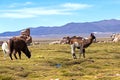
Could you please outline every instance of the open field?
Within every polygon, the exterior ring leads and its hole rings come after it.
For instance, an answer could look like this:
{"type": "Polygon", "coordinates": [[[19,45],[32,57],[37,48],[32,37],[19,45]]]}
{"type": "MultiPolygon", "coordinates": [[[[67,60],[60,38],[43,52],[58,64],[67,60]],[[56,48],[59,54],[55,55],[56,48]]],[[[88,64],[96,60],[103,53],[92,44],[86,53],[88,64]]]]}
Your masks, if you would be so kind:
{"type": "MultiPolygon", "coordinates": [[[[3,59],[3,53],[0,46],[0,80],[53,80],[77,80],[120,80],[120,43],[93,43],[91,46],[86,49],[86,58],[77,59],[73,60],[70,51],[70,45],[64,44],[66,45],[62,45],[58,44],[54,45],[43,44],[31,46],[29,47],[32,52],[32,56],[31,59],[28,59],[23,53],[22,55],[22,59],[20,60],[18,59],[17,61],[13,56],[14,60],[12,61],[8,56],[6,60],[3,59]]],[[[78,50],[76,50],[76,53],[78,57],[78,50]]]]}

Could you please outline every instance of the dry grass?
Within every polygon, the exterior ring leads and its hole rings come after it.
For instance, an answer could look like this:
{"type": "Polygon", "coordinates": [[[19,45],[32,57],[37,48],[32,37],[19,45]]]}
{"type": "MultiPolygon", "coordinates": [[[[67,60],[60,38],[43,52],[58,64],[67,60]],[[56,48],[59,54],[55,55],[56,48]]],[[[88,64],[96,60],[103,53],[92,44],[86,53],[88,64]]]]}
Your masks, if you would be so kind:
{"type": "MultiPolygon", "coordinates": [[[[95,43],[90,46],[90,47],[86,49],[86,56],[85,60],[84,58],[73,60],[70,51],[70,45],[60,45],[58,44],[54,45],[42,44],[34,46],[31,46],[29,47],[32,52],[32,56],[31,59],[28,59],[23,53],[22,55],[22,59],[20,60],[15,60],[15,58],[12,62],[8,56],[6,60],[3,59],[3,54],[1,48],[0,49],[0,80],[48,80],[52,79],[67,80],[120,80],[120,43],[95,43]]],[[[78,57],[78,49],[76,52],[78,57]]]]}

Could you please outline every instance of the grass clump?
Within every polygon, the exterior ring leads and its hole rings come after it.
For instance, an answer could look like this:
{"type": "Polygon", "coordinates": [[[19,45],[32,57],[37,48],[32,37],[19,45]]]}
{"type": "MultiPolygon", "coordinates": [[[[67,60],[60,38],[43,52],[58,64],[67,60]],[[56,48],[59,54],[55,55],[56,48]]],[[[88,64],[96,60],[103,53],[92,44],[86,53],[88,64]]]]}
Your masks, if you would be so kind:
{"type": "Polygon", "coordinates": [[[13,77],[0,75],[0,80],[17,80],[13,78],[13,77]]]}

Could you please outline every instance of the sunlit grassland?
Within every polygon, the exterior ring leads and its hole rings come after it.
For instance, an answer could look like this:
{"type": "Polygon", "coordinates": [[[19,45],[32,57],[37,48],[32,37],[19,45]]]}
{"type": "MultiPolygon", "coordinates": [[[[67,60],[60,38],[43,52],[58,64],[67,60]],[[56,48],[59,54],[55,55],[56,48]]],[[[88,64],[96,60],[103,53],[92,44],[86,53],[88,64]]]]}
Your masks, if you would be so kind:
{"type": "MultiPolygon", "coordinates": [[[[3,53],[0,47],[0,80],[48,80],[52,79],[67,80],[120,80],[120,43],[94,43],[91,45],[86,50],[86,58],[77,59],[73,60],[70,51],[70,45],[58,45],[60,44],[53,45],[43,44],[39,45],[31,46],[29,48],[32,53],[32,56],[29,60],[23,53],[22,55],[22,59],[20,60],[16,60],[13,55],[14,60],[12,61],[8,56],[6,60],[3,59],[3,53]]],[[[77,57],[79,54],[79,50],[76,50],[77,57]]]]}

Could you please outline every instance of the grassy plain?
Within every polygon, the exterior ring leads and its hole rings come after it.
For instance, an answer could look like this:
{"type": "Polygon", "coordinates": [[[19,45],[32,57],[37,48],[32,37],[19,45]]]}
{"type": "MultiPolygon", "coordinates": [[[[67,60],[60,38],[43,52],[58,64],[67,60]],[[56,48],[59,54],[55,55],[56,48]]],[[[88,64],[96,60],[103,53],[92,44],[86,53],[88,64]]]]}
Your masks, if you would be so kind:
{"type": "MultiPolygon", "coordinates": [[[[31,46],[29,47],[32,52],[32,56],[29,60],[23,53],[22,55],[22,59],[20,60],[18,59],[17,61],[13,56],[14,60],[10,60],[10,59],[8,56],[6,60],[3,59],[3,53],[0,46],[0,80],[53,80],[77,80],[120,80],[120,43],[93,43],[91,46],[86,49],[86,58],[77,59],[73,60],[70,51],[70,45],[64,44],[66,45],[58,45],[60,44],[53,45],[43,44],[31,46]]],[[[79,55],[78,50],[76,50],[77,57],[79,55]]]]}

